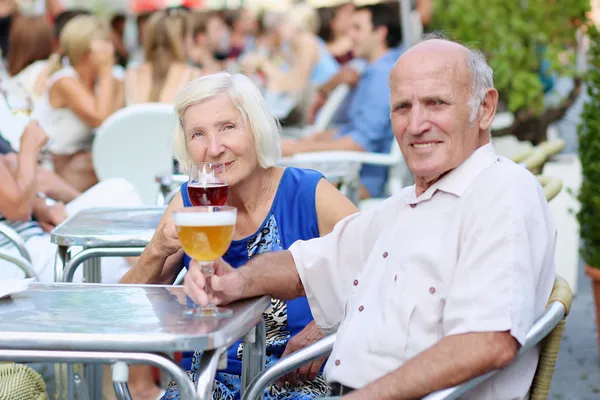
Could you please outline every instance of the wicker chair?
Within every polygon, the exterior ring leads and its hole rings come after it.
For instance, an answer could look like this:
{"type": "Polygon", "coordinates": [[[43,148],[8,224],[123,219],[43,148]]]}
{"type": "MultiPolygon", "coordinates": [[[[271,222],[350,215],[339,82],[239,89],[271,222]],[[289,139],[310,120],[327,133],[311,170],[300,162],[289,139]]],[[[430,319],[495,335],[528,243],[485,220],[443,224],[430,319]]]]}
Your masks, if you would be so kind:
{"type": "Polygon", "coordinates": [[[541,143],[537,146],[525,153],[517,155],[511,159],[516,162],[519,162],[536,175],[542,173],[545,163],[552,157],[560,153],[565,148],[565,141],[561,139],[555,139],[541,143]]]}
{"type": "MultiPolygon", "coordinates": [[[[520,355],[541,343],[541,351],[540,358],[531,388],[531,400],[547,400],[567,316],[570,309],[573,295],[567,281],[557,276],[545,311],[528,333],[524,344],[519,353],[520,355]]],[[[294,370],[310,361],[320,358],[330,353],[336,340],[334,334],[284,358],[258,375],[243,394],[243,400],[254,400],[261,399],[265,388],[280,377],[294,370]]],[[[422,400],[447,400],[456,399],[493,375],[496,371],[489,373],[455,387],[438,391],[427,396],[422,400]]]]}
{"type": "Polygon", "coordinates": [[[25,400],[48,400],[46,389],[46,385],[41,375],[26,365],[10,363],[2,363],[0,366],[0,399],[25,400]]]}
{"type": "Polygon", "coordinates": [[[543,188],[545,196],[547,201],[554,199],[560,192],[562,188],[563,184],[561,180],[557,178],[548,176],[537,176],[538,181],[539,181],[543,188]]]}

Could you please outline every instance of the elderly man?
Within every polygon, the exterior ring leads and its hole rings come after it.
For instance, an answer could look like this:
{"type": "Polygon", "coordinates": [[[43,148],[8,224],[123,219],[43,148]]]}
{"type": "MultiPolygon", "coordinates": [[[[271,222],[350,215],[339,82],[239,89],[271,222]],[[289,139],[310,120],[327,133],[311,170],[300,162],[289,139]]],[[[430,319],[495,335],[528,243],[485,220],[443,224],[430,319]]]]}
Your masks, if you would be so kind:
{"type": "MultiPolygon", "coordinates": [[[[465,398],[506,400],[526,398],[538,362],[539,348],[514,359],[534,321],[543,313],[555,276],[553,261],[556,231],[542,190],[532,173],[496,154],[490,142],[490,127],[497,107],[498,93],[493,87],[492,71],[481,54],[448,40],[434,39],[421,42],[402,55],[391,74],[391,119],[396,138],[416,182],[377,208],[342,220],[330,235],[314,240],[297,242],[287,251],[264,255],[235,270],[221,262],[216,263],[217,275],[210,279],[217,304],[262,294],[287,299],[306,294],[315,320],[324,332],[337,332],[337,340],[324,372],[336,395],[349,393],[347,399],[413,399],[469,380],[492,370],[502,370],[465,398]]],[[[185,290],[197,303],[206,304],[205,280],[197,266],[186,277],[185,290]]]]}

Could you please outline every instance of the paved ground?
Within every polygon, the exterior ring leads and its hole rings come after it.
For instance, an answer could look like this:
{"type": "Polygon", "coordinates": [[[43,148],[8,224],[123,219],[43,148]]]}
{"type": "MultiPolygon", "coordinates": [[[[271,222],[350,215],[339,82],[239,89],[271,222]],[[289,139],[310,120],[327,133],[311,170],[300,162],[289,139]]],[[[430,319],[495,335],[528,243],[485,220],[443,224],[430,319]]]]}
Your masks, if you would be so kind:
{"type": "MultiPolygon", "coordinates": [[[[600,363],[596,331],[594,307],[590,281],[584,272],[583,262],[579,262],[578,291],[573,302],[571,312],[568,318],[564,337],[560,351],[550,396],[550,400],[600,400],[600,363]]],[[[556,125],[562,138],[566,140],[567,144],[565,152],[572,153],[577,151],[577,138],[576,127],[580,120],[579,115],[582,109],[586,96],[585,92],[569,111],[563,120],[556,125]]]]}
{"type": "Polygon", "coordinates": [[[569,317],[568,317],[564,336],[559,355],[551,389],[550,400],[595,400],[600,399],[600,363],[596,341],[597,335],[595,325],[594,307],[590,281],[584,272],[583,263],[580,263],[580,268],[578,280],[578,291],[574,299],[569,317]]]}

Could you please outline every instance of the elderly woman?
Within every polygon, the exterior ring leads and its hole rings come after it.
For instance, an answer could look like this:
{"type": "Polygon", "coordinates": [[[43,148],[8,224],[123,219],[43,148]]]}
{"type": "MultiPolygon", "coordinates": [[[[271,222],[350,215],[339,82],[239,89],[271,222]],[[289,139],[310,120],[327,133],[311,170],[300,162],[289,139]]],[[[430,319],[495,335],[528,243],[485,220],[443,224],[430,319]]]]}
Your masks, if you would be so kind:
{"type": "MultiPolygon", "coordinates": [[[[225,174],[229,187],[227,204],[237,208],[238,214],[232,243],[224,259],[233,266],[240,266],[257,254],[285,249],[298,240],[306,240],[328,234],[339,220],[357,211],[354,205],[317,172],[289,167],[285,168],[276,166],[280,156],[279,129],[277,121],[271,114],[257,87],[245,76],[220,73],[199,78],[189,83],[176,98],[176,107],[181,123],[175,134],[175,149],[181,166],[204,162],[221,162],[226,164],[225,174]]],[[[171,216],[174,211],[191,205],[185,183],[165,212],[156,233],[136,264],[122,279],[121,283],[141,283],[170,284],[189,260],[183,253],[171,216]]],[[[274,303],[265,317],[267,324],[267,364],[274,362],[286,352],[290,352],[319,339],[322,333],[315,327],[306,297],[291,301],[274,303]]],[[[297,383],[294,376],[284,390],[271,387],[266,395],[271,398],[311,398],[327,391],[327,384],[319,377],[315,379],[320,369],[322,361],[301,370],[299,376],[307,382],[297,383]]],[[[228,350],[228,369],[217,375],[214,398],[225,399],[239,398],[241,362],[238,342],[228,350]]],[[[177,387],[170,387],[165,399],[179,398],[177,387]]],[[[190,363],[195,377],[198,357],[196,353],[190,363]]]]}

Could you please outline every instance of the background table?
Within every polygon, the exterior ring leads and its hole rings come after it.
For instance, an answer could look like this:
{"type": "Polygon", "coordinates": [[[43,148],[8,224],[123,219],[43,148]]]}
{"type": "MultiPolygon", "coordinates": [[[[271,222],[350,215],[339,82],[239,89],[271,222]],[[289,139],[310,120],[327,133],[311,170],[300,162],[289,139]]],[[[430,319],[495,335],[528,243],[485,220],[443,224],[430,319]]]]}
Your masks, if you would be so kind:
{"type": "Polygon", "coordinates": [[[55,282],[67,281],[71,283],[74,273],[81,263],[87,261],[83,272],[84,282],[93,283],[101,283],[101,267],[99,257],[132,256],[139,256],[152,237],[164,212],[164,207],[140,207],[136,208],[94,208],[83,210],[56,227],[51,233],[51,241],[59,246],[55,269],[55,282]],[[84,249],[76,254],[72,254],[69,250],[72,246],[80,246],[84,249]]]}
{"type": "MultiPolygon", "coordinates": [[[[233,311],[233,317],[215,320],[198,319],[183,315],[187,299],[181,287],[154,285],[60,284],[31,284],[28,290],[0,302],[0,359],[21,362],[35,361],[44,362],[97,363],[113,363],[120,360],[129,363],[143,363],[158,366],[170,374],[176,381],[184,398],[206,398],[210,393],[220,355],[239,338],[246,336],[243,358],[243,382],[250,382],[264,367],[265,336],[262,314],[270,304],[270,298],[264,297],[238,302],[229,306],[233,311]],[[200,363],[198,387],[194,388],[193,384],[173,360],[161,353],[204,350],[200,363]]],[[[86,379],[90,386],[92,399],[101,398],[102,377],[86,372],[86,379]]]]}

